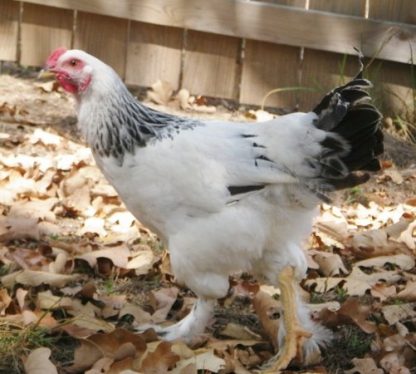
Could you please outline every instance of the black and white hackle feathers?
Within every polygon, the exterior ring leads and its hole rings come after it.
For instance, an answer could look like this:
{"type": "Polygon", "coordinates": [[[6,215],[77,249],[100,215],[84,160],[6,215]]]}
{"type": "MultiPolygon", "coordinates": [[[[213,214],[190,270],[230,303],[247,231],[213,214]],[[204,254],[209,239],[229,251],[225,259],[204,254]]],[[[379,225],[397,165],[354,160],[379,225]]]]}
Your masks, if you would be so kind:
{"type": "MultiPolygon", "coordinates": [[[[263,281],[276,285],[279,272],[288,265],[294,267],[299,280],[306,274],[307,264],[301,243],[309,235],[319,199],[327,200],[327,192],[355,186],[366,181],[369,177],[361,172],[380,170],[378,157],[383,150],[380,114],[373,105],[366,90],[371,84],[362,77],[362,71],[349,83],[332,91],[310,113],[293,113],[259,124],[187,119],[155,111],[136,101],[113,70],[102,62],[82,51],[72,50],[53,56],[55,69],[65,68],[65,60],[78,59],[91,79],[90,86],[77,95],[79,125],[92,150],[98,166],[117,191],[129,210],[144,224],[156,232],[169,248],[172,268],[177,280],[187,285],[199,298],[196,305],[185,319],[167,328],[159,329],[165,339],[190,339],[203,331],[213,312],[214,300],[226,296],[229,286],[228,277],[233,272],[250,271],[263,281]]],[[[304,305],[299,300],[297,314],[302,327],[313,333],[304,346],[305,355],[313,352],[328,336],[324,329],[312,321],[304,305]]],[[[284,331],[280,330],[279,340],[284,339],[284,331]]]]}

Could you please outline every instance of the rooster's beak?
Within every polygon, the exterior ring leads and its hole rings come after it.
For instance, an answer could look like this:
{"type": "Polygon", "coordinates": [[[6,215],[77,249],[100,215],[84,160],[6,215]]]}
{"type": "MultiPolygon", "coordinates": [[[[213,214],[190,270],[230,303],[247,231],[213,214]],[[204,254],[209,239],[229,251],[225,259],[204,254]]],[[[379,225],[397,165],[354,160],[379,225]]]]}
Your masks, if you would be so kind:
{"type": "Polygon", "coordinates": [[[50,79],[55,77],[55,75],[53,71],[48,68],[43,68],[39,73],[37,77],[37,79],[50,79]]]}

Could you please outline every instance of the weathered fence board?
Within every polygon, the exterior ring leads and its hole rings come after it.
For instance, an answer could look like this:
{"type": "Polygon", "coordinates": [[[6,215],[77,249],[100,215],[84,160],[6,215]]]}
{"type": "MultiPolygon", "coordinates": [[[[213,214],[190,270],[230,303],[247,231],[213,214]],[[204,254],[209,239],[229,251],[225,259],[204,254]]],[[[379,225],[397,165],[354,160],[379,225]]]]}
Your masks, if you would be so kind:
{"type": "Polygon", "coordinates": [[[59,47],[65,47],[70,48],[71,46],[73,27],[73,11],[69,10],[28,4],[24,4],[24,8],[23,13],[21,29],[21,64],[33,66],[42,66],[45,62],[46,57],[50,54],[51,51],[59,47]]]}
{"type": "MultiPolygon", "coordinates": [[[[268,96],[265,105],[291,109],[296,108],[298,101],[298,91],[294,90],[288,91],[284,90],[290,87],[299,86],[300,82],[300,66],[301,48],[297,47],[274,44],[251,40],[247,40],[245,51],[242,74],[241,91],[240,99],[242,103],[248,103],[262,105],[265,97],[271,90],[280,89],[284,89],[280,92],[275,92],[268,96]]],[[[304,9],[306,5],[306,0],[268,0],[269,3],[303,8],[304,9]]]]}
{"type": "Polygon", "coordinates": [[[125,72],[127,49],[128,25],[128,20],[94,14],[79,12],[77,15],[77,22],[74,43],[74,47],[85,50],[110,65],[124,78],[125,72]]]}
{"type": "Polygon", "coordinates": [[[390,21],[397,21],[410,24],[416,24],[416,0],[370,0],[369,15],[370,18],[387,20],[390,21]]]}
{"type": "Polygon", "coordinates": [[[321,0],[310,0],[309,9],[313,10],[317,10],[341,14],[357,16],[358,15],[365,15],[365,6],[366,0],[349,0],[345,1],[321,0]]]}
{"type": "Polygon", "coordinates": [[[133,84],[143,86],[150,86],[159,79],[166,81],[172,84],[175,89],[179,88],[179,82],[181,66],[181,58],[183,43],[183,29],[148,24],[132,21],[129,34],[129,38],[127,54],[126,81],[129,84],[133,84]]]}
{"type": "Polygon", "coordinates": [[[17,57],[18,31],[19,8],[19,4],[15,2],[11,2],[6,0],[0,0],[0,60],[9,61],[15,61],[17,57]]]}
{"type": "MultiPolygon", "coordinates": [[[[261,105],[264,97],[268,92],[274,89],[282,89],[299,85],[298,78],[298,74],[300,65],[299,54],[299,48],[287,46],[278,46],[270,43],[247,40],[246,47],[241,87],[241,102],[245,103],[261,105]]],[[[293,90],[273,94],[269,96],[266,102],[266,106],[274,106],[291,109],[295,108],[297,100],[296,99],[297,92],[293,90]]]]}
{"type": "Polygon", "coordinates": [[[240,40],[232,37],[189,31],[187,37],[183,76],[183,86],[195,94],[204,94],[210,96],[217,96],[232,99],[237,99],[236,94],[237,62],[239,50],[240,40]]]}
{"type": "MultiPolygon", "coordinates": [[[[302,64],[302,86],[311,88],[315,91],[300,91],[299,96],[299,108],[302,110],[310,110],[317,104],[323,95],[334,87],[342,83],[342,78],[346,79],[351,78],[357,73],[359,66],[356,58],[347,58],[347,54],[332,53],[328,52],[309,49],[305,49],[302,64]]],[[[317,10],[347,14],[357,16],[364,16],[365,12],[365,0],[334,1],[322,0],[311,0],[309,6],[310,11],[317,10]]],[[[358,43],[357,45],[350,45],[350,50],[348,54],[356,53],[352,47],[361,47],[358,43]]]]}
{"type": "Polygon", "coordinates": [[[0,0],[0,60],[18,61],[25,65],[41,66],[51,50],[59,46],[82,48],[113,66],[129,85],[149,86],[159,78],[170,82],[175,89],[186,87],[194,94],[234,99],[244,104],[261,104],[265,95],[273,89],[281,90],[267,98],[266,105],[290,109],[299,108],[303,110],[312,108],[324,92],[355,74],[358,66],[353,46],[360,47],[367,56],[366,62],[373,61],[367,73],[376,85],[374,92],[383,108],[412,108],[414,88],[408,63],[416,49],[416,0],[356,0],[342,1],[320,0],[260,0],[256,1],[236,0],[122,0],[115,2],[111,0],[27,0],[23,2],[16,0],[0,0]],[[300,87],[308,87],[316,92],[295,89],[300,87]]]}
{"type": "Polygon", "coordinates": [[[144,0],[140,1],[122,0],[116,3],[111,0],[26,0],[29,2],[79,10],[167,26],[171,26],[257,40],[334,52],[351,54],[351,46],[360,46],[366,56],[373,56],[381,42],[391,33],[392,37],[390,41],[380,53],[379,57],[388,60],[403,62],[409,62],[409,42],[416,48],[416,26],[407,24],[400,25],[400,30],[392,23],[319,11],[308,11],[300,8],[240,0],[194,0],[188,3],[181,0],[144,0]]]}
{"type": "MultiPolygon", "coordinates": [[[[414,80],[414,70],[412,78],[411,64],[392,63],[388,61],[376,60],[370,70],[371,76],[375,86],[374,90],[381,109],[387,112],[406,115],[412,113],[416,110],[414,107],[415,101],[413,97],[416,83],[414,80]]],[[[416,23],[416,1],[412,0],[371,0],[369,12],[369,16],[373,18],[392,20],[402,22],[416,23]]],[[[416,59],[416,51],[409,43],[408,48],[414,65],[416,59]]]]}

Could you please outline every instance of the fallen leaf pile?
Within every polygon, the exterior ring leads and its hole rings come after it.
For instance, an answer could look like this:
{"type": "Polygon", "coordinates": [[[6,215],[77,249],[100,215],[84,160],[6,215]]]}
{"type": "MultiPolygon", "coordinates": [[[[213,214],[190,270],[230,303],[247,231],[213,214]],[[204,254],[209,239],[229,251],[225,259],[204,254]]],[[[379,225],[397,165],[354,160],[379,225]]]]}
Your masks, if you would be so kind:
{"type": "MultiPolygon", "coordinates": [[[[50,130],[10,125],[18,110],[32,112],[22,103],[9,104],[0,102],[0,121],[5,117],[9,124],[0,133],[0,372],[53,373],[231,373],[244,374],[254,372],[278,350],[276,339],[281,313],[278,289],[258,283],[246,273],[232,276],[230,294],[219,302],[215,320],[202,338],[191,344],[161,341],[152,330],[133,332],[136,327],[152,323],[166,325],[177,321],[188,313],[195,299],[190,291],[176,283],[170,269],[169,256],[154,234],[141,225],[125,208],[112,188],[97,169],[88,148],[50,130]]],[[[363,190],[353,190],[338,198],[340,204],[322,205],[307,251],[309,269],[307,277],[302,283],[303,296],[310,306],[314,317],[334,332],[334,341],[319,355],[308,362],[310,373],[412,373],[416,366],[416,194],[411,187],[416,181],[415,170],[401,171],[390,165],[363,190]]],[[[173,99],[173,89],[160,81],[148,95],[154,102],[165,103],[173,99]]],[[[53,102],[60,94],[54,84],[34,84],[40,98],[53,102]]],[[[205,105],[202,99],[190,99],[189,93],[181,91],[176,96],[184,110],[205,105]]],[[[271,118],[258,110],[251,114],[258,120],[271,118]]]]}

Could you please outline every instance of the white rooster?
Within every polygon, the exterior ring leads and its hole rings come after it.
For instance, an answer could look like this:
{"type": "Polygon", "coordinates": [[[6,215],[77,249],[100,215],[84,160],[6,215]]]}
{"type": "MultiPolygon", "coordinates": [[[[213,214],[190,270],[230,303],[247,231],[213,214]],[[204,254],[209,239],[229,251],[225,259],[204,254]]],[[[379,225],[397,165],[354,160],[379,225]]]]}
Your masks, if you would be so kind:
{"type": "Polygon", "coordinates": [[[189,340],[203,332],[213,313],[216,299],[226,296],[229,286],[228,275],[240,271],[250,271],[262,280],[280,287],[284,322],[277,337],[281,348],[268,370],[273,373],[286,367],[299,351],[306,359],[331,337],[329,331],[312,321],[297,292],[297,282],[305,276],[307,265],[301,243],[308,237],[319,200],[326,200],[326,192],[355,186],[368,180],[368,175],[359,171],[376,171],[381,168],[376,157],[383,152],[383,136],[379,127],[381,116],[372,104],[365,89],[371,84],[362,77],[362,69],[356,78],[326,95],[312,112],[283,115],[271,121],[255,124],[182,118],[150,109],[135,99],[112,68],[84,51],[59,48],[47,59],[46,68],[53,73],[64,89],[74,94],[78,103],[78,125],[92,151],[97,164],[135,217],[159,235],[170,251],[172,269],[178,281],[185,284],[199,297],[190,313],[182,320],[172,326],[155,329],[166,340],[182,339],[189,340]]]}

